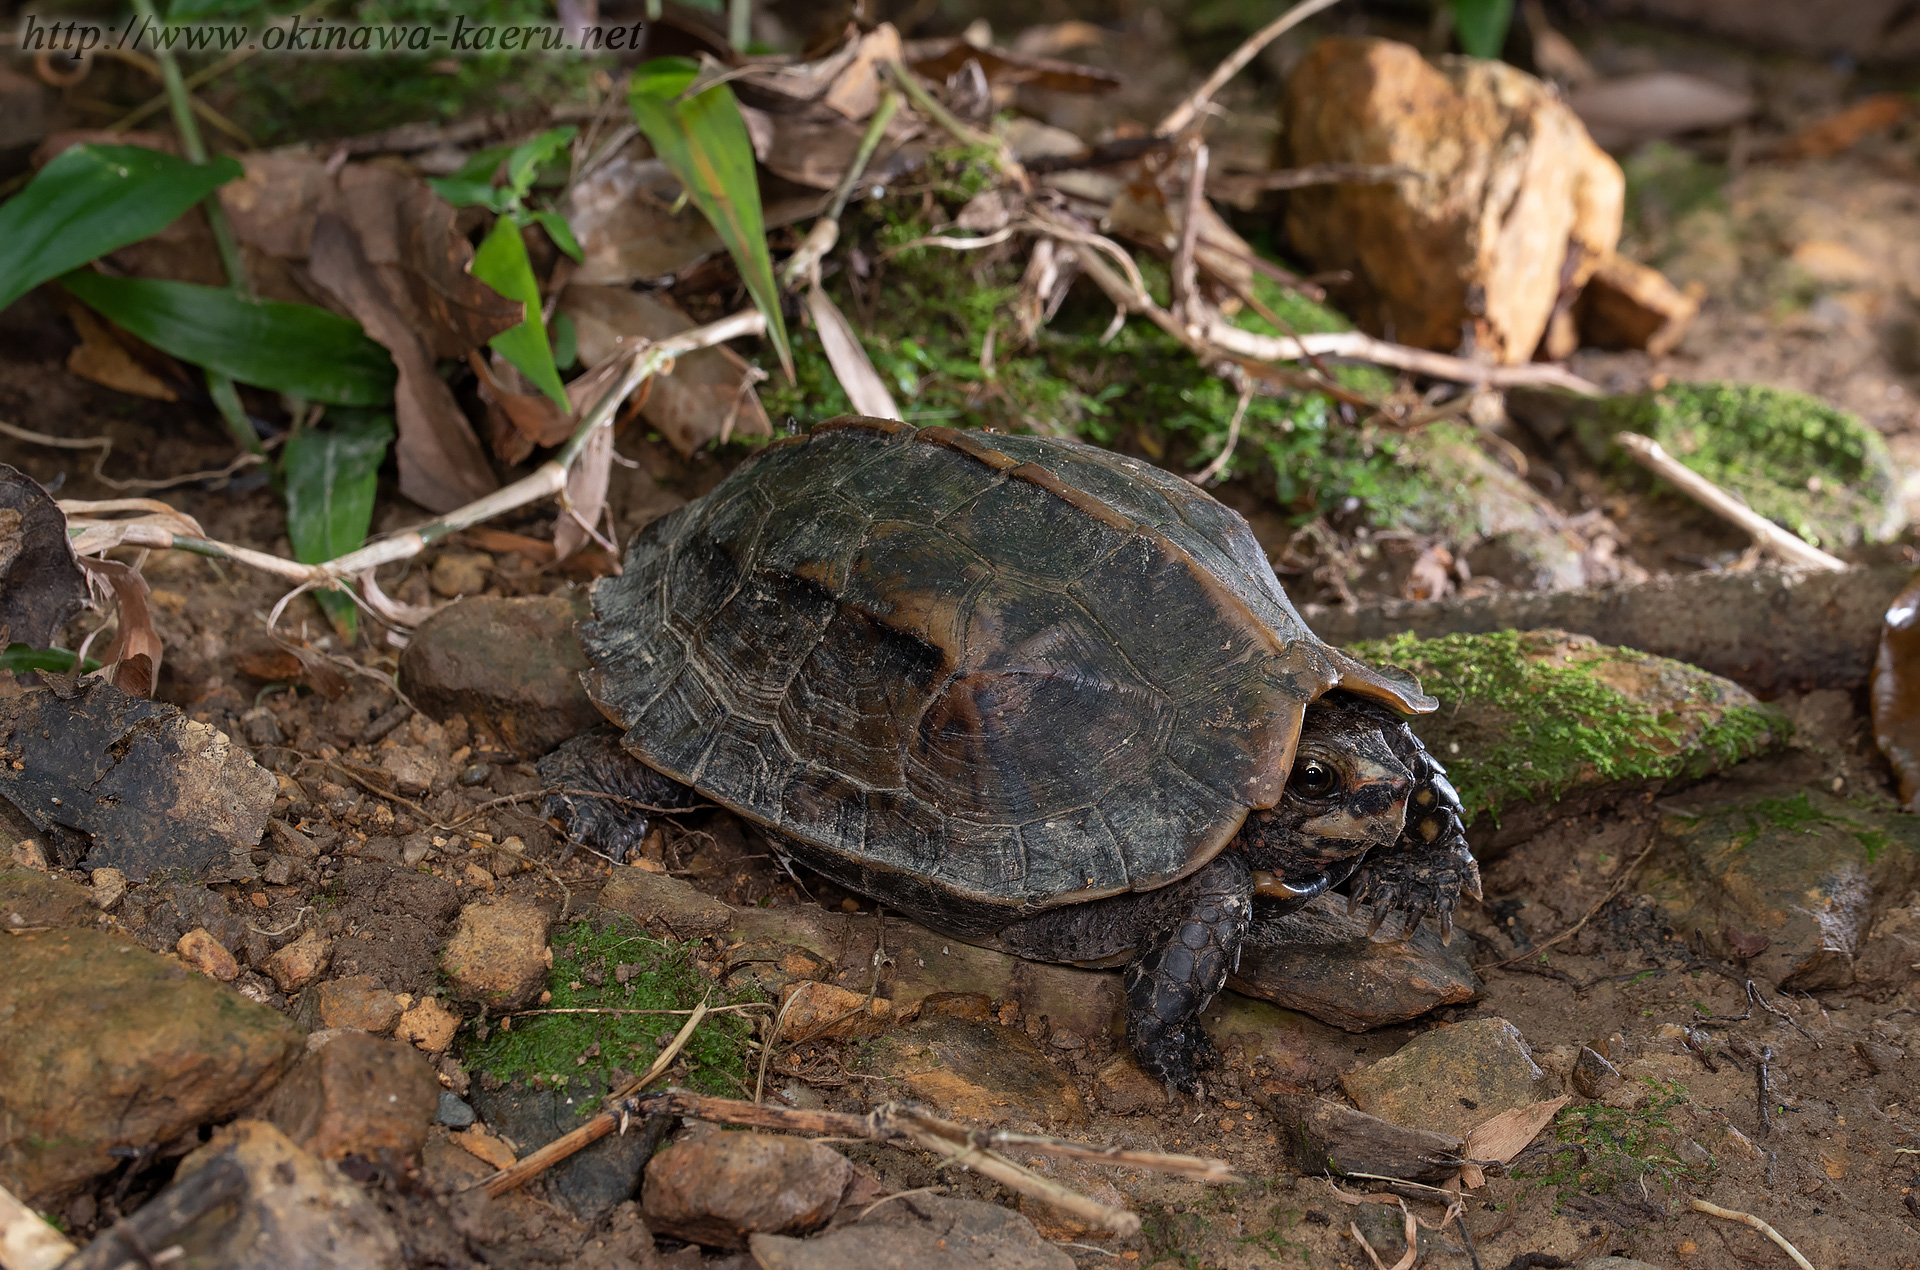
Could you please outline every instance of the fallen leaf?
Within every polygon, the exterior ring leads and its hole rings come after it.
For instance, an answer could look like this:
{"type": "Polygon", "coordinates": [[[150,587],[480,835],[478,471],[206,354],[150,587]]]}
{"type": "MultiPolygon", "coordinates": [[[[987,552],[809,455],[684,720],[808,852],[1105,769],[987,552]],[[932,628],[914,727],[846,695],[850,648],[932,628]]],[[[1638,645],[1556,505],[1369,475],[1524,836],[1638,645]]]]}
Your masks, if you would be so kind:
{"type": "Polygon", "coordinates": [[[66,516],[39,484],[12,467],[0,463],[0,647],[10,643],[24,643],[36,648],[47,648],[87,603],[90,589],[69,541],[66,516]]]}
{"type": "MultiPolygon", "coordinates": [[[[1145,155],[1136,164],[1132,179],[1122,181],[1105,215],[1110,231],[1170,257],[1177,251],[1185,219],[1186,187],[1190,165],[1187,159],[1163,153],[1145,155]]],[[[1194,256],[1198,268],[1239,295],[1250,292],[1255,251],[1215,210],[1207,198],[1199,200],[1199,222],[1196,232],[1194,256]]]]}
{"type": "Polygon", "coordinates": [[[1097,67],[1022,53],[999,47],[977,47],[960,38],[951,38],[909,41],[905,46],[902,59],[916,74],[942,84],[968,60],[975,60],[991,85],[1030,85],[1047,91],[1082,94],[1111,92],[1126,82],[1118,74],[1097,67]]]}
{"type": "Polygon", "coordinates": [[[1829,158],[1848,151],[1871,135],[1888,130],[1907,119],[1915,110],[1914,102],[1903,93],[1882,93],[1867,98],[1800,130],[1781,145],[1776,153],[1782,158],[1811,159],[1829,158]]]}
{"type": "Polygon", "coordinates": [[[569,470],[561,514],[555,524],[554,548],[557,559],[564,560],[597,540],[598,525],[605,510],[611,473],[614,439],[612,427],[601,427],[589,438],[569,470]]]}
{"type": "Polygon", "coordinates": [[[328,213],[317,220],[311,241],[310,266],[315,280],[391,354],[398,371],[395,397],[398,437],[395,447],[402,494],[434,512],[448,512],[492,491],[497,483],[480,445],[447,384],[438,377],[431,353],[419,332],[409,325],[363,252],[358,237],[345,221],[328,213]]]}
{"type": "Polygon", "coordinates": [[[1437,543],[1428,546],[1416,560],[1402,589],[1402,597],[1411,600],[1437,600],[1443,598],[1451,591],[1453,583],[1450,571],[1453,564],[1453,555],[1443,546],[1437,543]]]}
{"type": "Polygon", "coordinates": [[[566,440],[573,428],[572,418],[543,393],[527,391],[532,387],[516,367],[495,351],[490,362],[476,351],[468,353],[468,360],[480,382],[480,395],[487,405],[491,427],[489,440],[495,456],[511,466],[524,462],[536,446],[554,446],[566,440]]]}
{"type": "Polygon", "coordinates": [[[100,656],[107,679],[116,687],[132,696],[150,698],[159,673],[164,646],[154,626],[148,601],[150,589],[143,575],[124,563],[88,556],[80,562],[85,569],[101,578],[111,588],[117,611],[117,629],[113,642],[100,656]]]}
{"type": "Polygon", "coordinates": [[[1462,1154],[1469,1160],[1461,1169],[1461,1182],[1465,1187],[1481,1186],[1485,1179],[1481,1168],[1473,1161],[1505,1164],[1525,1149],[1552,1120],[1559,1110],[1572,1099],[1564,1095],[1497,1114],[1469,1131],[1462,1154]]]}
{"type": "Polygon", "coordinates": [[[901,417],[895,403],[847,319],[816,281],[809,289],[806,300],[808,310],[835,375],[855,410],[861,414],[879,418],[897,419],[901,417]]]}
{"type": "MultiPolygon", "coordinates": [[[[750,380],[755,372],[738,354],[722,346],[677,357],[672,374],[654,377],[640,413],[679,453],[687,454],[722,436],[769,437],[773,430],[750,380]]],[[[652,293],[573,283],[560,295],[559,310],[571,316],[576,326],[578,355],[587,367],[598,368],[634,345],[634,341],[663,339],[691,328],[695,324],[666,300],[652,293]]]]}
{"type": "Polygon", "coordinates": [[[1745,960],[1757,956],[1771,946],[1771,937],[1766,935],[1750,932],[1729,925],[1723,927],[1721,933],[1730,953],[1737,958],[1745,960]]]}
{"type": "Polygon", "coordinates": [[[177,363],[117,328],[63,292],[58,293],[65,302],[63,306],[81,341],[68,355],[65,365],[70,372],[90,381],[118,391],[151,399],[172,402],[180,398],[173,386],[142,362],[150,358],[172,363],[177,371],[177,363]],[[135,346],[146,349],[144,356],[136,357],[135,346]]]}
{"type": "Polygon", "coordinates": [[[1754,95],[1700,76],[1672,71],[1655,71],[1592,81],[1569,94],[1567,104],[1582,121],[1598,146],[1614,150],[1641,141],[1699,130],[1729,126],[1752,116],[1757,104],[1754,95]]]}

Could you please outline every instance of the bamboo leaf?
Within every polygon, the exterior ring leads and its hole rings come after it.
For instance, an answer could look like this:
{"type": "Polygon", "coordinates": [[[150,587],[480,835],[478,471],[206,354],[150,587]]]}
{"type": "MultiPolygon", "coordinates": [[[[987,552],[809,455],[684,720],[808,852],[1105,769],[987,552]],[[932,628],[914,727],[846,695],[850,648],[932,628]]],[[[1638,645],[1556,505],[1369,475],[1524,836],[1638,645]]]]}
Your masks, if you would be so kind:
{"type": "Polygon", "coordinates": [[[507,214],[497,218],[492,230],[476,251],[469,269],[472,275],[508,298],[525,304],[524,321],[491,339],[489,344],[559,405],[563,412],[572,410],[556,368],[542,317],[539,291],[518,225],[507,214]]]}
{"type": "Polygon", "coordinates": [[[100,256],[159,232],[221,185],[244,174],[238,162],[223,156],[203,166],[143,147],[82,144],[68,149],[48,163],[20,193],[0,206],[0,309],[38,285],[68,272],[100,256]]]}
{"type": "Polygon", "coordinates": [[[1513,0],[1453,0],[1452,9],[1455,29],[1462,50],[1471,56],[1497,60],[1504,45],[1513,10],[1513,0]]]}
{"type": "Polygon", "coordinates": [[[65,275],[59,283],[74,296],[135,335],[171,355],[244,383],[333,405],[380,406],[392,402],[396,372],[389,354],[367,337],[355,321],[313,306],[249,299],[226,289],[151,279],[115,278],[84,270],[65,275]]]}
{"type": "Polygon", "coordinates": [[[632,75],[629,99],[637,124],[726,244],[752,297],[766,318],[769,336],[790,379],[793,375],[792,357],[766,242],[752,143],[732,92],[725,84],[717,84],[685,100],[680,99],[698,75],[698,64],[687,58],[660,58],[641,64],[632,75]]]}
{"type": "MultiPolygon", "coordinates": [[[[297,561],[318,564],[353,550],[364,543],[371,523],[378,472],[395,433],[391,416],[344,410],[335,415],[327,428],[305,428],[287,439],[283,460],[289,534],[297,561]]],[[[322,590],[314,595],[332,619],[350,636],[357,622],[356,608],[350,597],[322,590]]]]}

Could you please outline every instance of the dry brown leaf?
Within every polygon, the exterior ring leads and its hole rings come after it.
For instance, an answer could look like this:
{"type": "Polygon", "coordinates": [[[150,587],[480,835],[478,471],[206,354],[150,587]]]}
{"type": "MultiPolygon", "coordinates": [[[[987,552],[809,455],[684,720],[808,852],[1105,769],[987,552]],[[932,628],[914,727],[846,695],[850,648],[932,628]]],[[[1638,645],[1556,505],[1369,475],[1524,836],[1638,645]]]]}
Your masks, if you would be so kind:
{"type": "Polygon", "coordinates": [[[882,68],[889,63],[899,61],[902,55],[902,44],[897,30],[892,24],[882,22],[853,45],[853,56],[845,68],[833,78],[822,98],[822,103],[850,120],[865,121],[877,107],[880,93],[882,68]]]}
{"type": "Polygon", "coordinates": [[[491,445],[496,457],[513,466],[527,460],[535,447],[555,446],[566,440],[573,430],[573,418],[543,393],[534,388],[516,368],[495,352],[490,363],[474,350],[467,357],[481,384],[480,395],[488,406],[491,445]]]}
{"type": "MultiPolygon", "coordinates": [[[[1507,1163],[1530,1144],[1571,1098],[1564,1095],[1497,1114],[1469,1131],[1463,1153],[1469,1161],[1507,1163]]],[[[1461,1181],[1464,1186],[1475,1187],[1484,1184],[1484,1174],[1477,1164],[1469,1162],[1462,1167],[1461,1181]]]]}
{"type": "Polygon", "coordinates": [[[1452,589],[1453,580],[1450,571],[1453,564],[1453,556],[1444,546],[1433,544],[1427,547],[1415,561],[1402,588],[1402,597],[1406,599],[1429,601],[1444,598],[1452,589]]]}
{"type": "Polygon", "coordinates": [[[979,48],[958,37],[910,41],[905,45],[903,59],[914,72],[937,83],[943,83],[968,60],[977,61],[990,84],[996,86],[1030,84],[1044,90],[1069,93],[1102,93],[1114,90],[1124,82],[1121,76],[1098,67],[1020,53],[1000,47],[979,48]]]}
{"type": "Polygon", "coordinates": [[[180,400],[177,392],[167,380],[143,363],[154,362],[171,367],[176,377],[183,380],[184,374],[172,359],[131,336],[62,292],[63,306],[81,341],[67,356],[66,367],[73,374],[114,390],[151,399],[172,402],[180,400]]]}
{"type": "Polygon", "coordinates": [[[1587,127],[1594,141],[1604,148],[1616,149],[1645,140],[1702,129],[1726,127],[1752,115],[1758,103],[1751,93],[1731,88],[1701,76],[1662,70],[1591,81],[1568,95],[1567,104],[1587,127]]]}
{"type": "MultiPolygon", "coordinates": [[[[686,454],[724,435],[771,437],[772,427],[750,381],[753,369],[729,348],[715,347],[676,358],[673,373],[655,377],[639,413],[680,453],[686,454]]],[[[659,340],[691,328],[694,324],[662,297],[619,287],[589,286],[574,282],[562,293],[558,307],[575,321],[578,353],[584,365],[596,368],[610,361],[636,340],[659,340]]]]}
{"type": "Polygon", "coordinates": [[[329,214],[319,217],[312,235],[310,265],[315,280],[392,355],[397,368],[396,411],[398,437],[395,447],[402,494],[434,512],[448,512],[492,491],[498,485],[478,441],[445,382],[436,375],[433,357],[420,333],[408,324],[363,253],[358,237],[345,221],[329,214]]]}
{"type": "Polygon", "coordinates": [[[1892,128],[1914,114],[1915,104],[1907,95],[1899,93],[1882,93],[1867,98],[1802,129],[1782,144],[1777,153],[1784,158],[1829,158],[1848,151],[1867,137],[1892,128]]]}
{"type": "Polygon", "coordinates": [[[164,646],[153,624],[148,600],[149,586],[143,576],[125,563],[83,556],[81,566],[104,581],[113,590],[119,622],[113,643],[99,656],[111,685],[135,697],[150,697],[158,677],[164,646]]]}
{"type": "Polygon", "coordinates": [[[901,417],[894,401],[844,314],[816,281],[807,291],[807,307],[835,375],[856,411],[861,414],[879,418],[897,419],[901,417]]]}
{"type": "Polygon", "coordinates": [[[598,536],[598,524],[605,510],[611,473],[614,440],[612,428],[601,427],[590,437],[569,471],[560,515],[555,524],[554,547],[556,559],[565,560],[591,543],[607,544],[598,536]]]}
{"type": "Polygon", "coordinates": [[[23,642],[42,649],[51,646],[62,629],[87,604],[90,590],[70,542],[66,515],[38,482],[8,465],[0,464],[0,643],[23,642]]]}

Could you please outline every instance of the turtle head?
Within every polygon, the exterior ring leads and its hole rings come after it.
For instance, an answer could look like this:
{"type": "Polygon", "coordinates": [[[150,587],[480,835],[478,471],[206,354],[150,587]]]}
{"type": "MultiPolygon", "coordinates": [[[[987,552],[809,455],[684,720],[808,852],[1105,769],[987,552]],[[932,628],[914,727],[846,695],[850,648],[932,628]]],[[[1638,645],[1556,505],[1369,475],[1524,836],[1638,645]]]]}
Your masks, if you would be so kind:
{"type": "Polygon", "coordinates": [[[1368,850],[1393,844],[1402,832],[1416,776],[1390,743],[1383,709],[1334,693],[1307,708],[1286,789],[1274,807],[1253,813],[1243,834],[1258,894],[1296,908],[1349,877],[1368,850]]]}

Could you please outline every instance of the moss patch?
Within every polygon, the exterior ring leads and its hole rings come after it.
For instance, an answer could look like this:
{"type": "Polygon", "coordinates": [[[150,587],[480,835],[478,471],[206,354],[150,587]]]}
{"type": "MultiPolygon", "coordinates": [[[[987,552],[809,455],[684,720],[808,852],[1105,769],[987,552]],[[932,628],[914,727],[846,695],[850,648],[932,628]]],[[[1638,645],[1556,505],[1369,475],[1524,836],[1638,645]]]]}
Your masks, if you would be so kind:
{"type": "MultiPolygon", "coordinates": [[[[579,921],[553,940],[555,959],[549,985],[552,999],[540,1008],[685,1012],[704,1000],[711,1006],[753,999],[743,994],[723,995],[693,962],[695,944],[656,940],[642,933],[632,920],[616,913],[595,922],[579,921]]],[[[685,1021],[684,1015],[665,1013],[533,1014],[514,1019],[511,1028],[495,1025],[466,1049],[467,1068],[505,1080],[535,1078],[560,1083],[584,1074],[604,1080],[614,1068],[638,1073],[661,1051],[661,1037],[671,1037],[685,1021]]],[[[743,1014],[709,1015],[682,1053],[689,1070],[685,1085],[702,1092],[736,1097],[747,1088],[749,1021],[743,1014]]]]}
{"type": "Polygon", "coordinates": [[[1649,1180],[1669,1194],[1676,1186],[1707,1181],[1718,1170],[1711,1158],[1702,1165],[1690,1165],[1678,1157],[1674,1145],[1680,1134],[1670,1114],[1689,1098],[1683,1085],[1642,1078],[1648,1101],[1635,1109],[1625,1110],[1598,1103],[1568,1106],[1555,1117],[1550,1129],[1557,1149],[1546,1154],[1543,1163],[1514,1173],[1538,1187],[1553,1188],[1561,1205],[1577,1194],[1606,1194],[1623,1190],[1638,1197],[1649,1180]]]}
{"type": "Polygon", "coordinates": [[[1757,385],[1703,383],[1671,385],[1659,392],[1607,399],[1576,415],[1575,424],[1583,447],[1593,456],[1611,455],[1622,472],[1640,472],[1612,446],[1613,434],[1626,429],[1651,436],[1684,465],[1740,497],[1757,512],[1818,546],[1842,548],[1892,537],[1903,523],[1896,470],[1880,435],[1856,417],[1809,395],[1757,385]]]}
{"type": "Polygon", "coordinates": [[[1409,634],[1351,647],[1354,655],[1373,664],[1390,663],[1412,672],[1441,703],[1438,713],[1413,719],[1413,729],[1448,770],[1470,820],[1484,811],[1497,821],[1502,809],[1515,803],[1558,799],[1575,790],[1625,782],[1700,775],[1752,756],[1782,741],[1789,731],[1785,716],[1727,680],[1673,660],[1557,631],[1507,631],[1421,640],[1409,634]]]}

